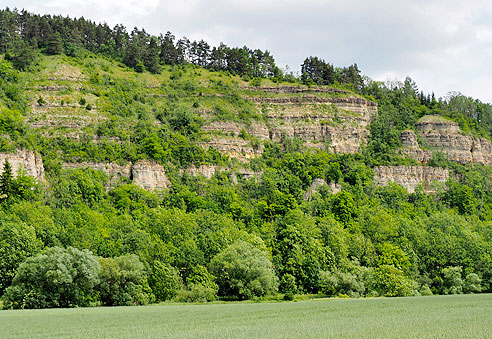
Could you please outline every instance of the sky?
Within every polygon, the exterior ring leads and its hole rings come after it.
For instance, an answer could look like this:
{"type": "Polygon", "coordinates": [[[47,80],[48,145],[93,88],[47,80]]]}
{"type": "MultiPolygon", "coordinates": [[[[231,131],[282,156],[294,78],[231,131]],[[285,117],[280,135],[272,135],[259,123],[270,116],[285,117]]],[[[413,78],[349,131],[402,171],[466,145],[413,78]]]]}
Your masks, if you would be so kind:
{"type": "Polygon", "coordinates": [[[356,62],[364,75],[379,81],[398,80],[403,81],[408,75],[415,81],[419,89],[427,93],[435,92],[436,97],[444,97],[450,92],[458,92],[492,104],[492,0],[414,0],[410,1],[384,0],[182,0],[175,1],[161,0],[0,0],[0,8],[17,8],[40,14],[58,14],[84,18],[99,22],[105,22],[112,27],[121,23],[130,31],[134,27],[143,28],[148,32],[156,35],[170,31],[178,38],[185,36],[192,40],[205,39],[210,45],[217,45],[222,42],[230,46],[247,46],[253,49],[270,50],[280,68],[298,72],[304,59],[309,56],[317,56],[337,66],[347,66],[356,62]]]}

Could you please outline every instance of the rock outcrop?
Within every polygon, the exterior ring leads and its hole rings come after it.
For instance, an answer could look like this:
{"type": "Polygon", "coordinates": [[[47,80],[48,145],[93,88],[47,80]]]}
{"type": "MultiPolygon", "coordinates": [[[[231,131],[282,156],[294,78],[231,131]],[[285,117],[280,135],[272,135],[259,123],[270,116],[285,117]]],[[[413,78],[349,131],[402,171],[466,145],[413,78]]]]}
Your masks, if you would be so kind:
{"type": "Polygon", "coordinates": [[[132,164],[128,163],[125,165],[119,165],[115,163],[108,163],[86,162],[80,163],[63,163],[62,166],[63,169],[77,169],[90,168],[95,170],[99,170],[105,173],[109,176],[110,182],[111,185],[116,184],[122,179],[131,177],[132,164]]]}
{"type": "Polygon", "coordinates": [[[3,165],[7,159],[12,168],[15,177],[21,168],[26,174],[35,178],[40,182],[45,182],[44,173],[44,168],[41,156],[37,153],[27,150],[19,149],[14,153],[0,153],[0,172],[4,171],[3,170],[3,165]]]}
{"type": "Polygon", "coordinates": [[[222,153],[243,161],[259,156],[263,152],[261,140],[269,139],[279,142],[283,137],[296,138],[305,141],[307,146],[322,149],[327,149],[336,153],[355,153],[360,151],[361,144],[365,144],[369,132],[367,127],[377,114],[377,104],[359,97],[351,96],[348,92],[331,88],[316,88],[288,86],[273,87],[246,88],[256,92],[249,99],[256,104],[257,110],[265,117],[264,121],[254,121],[249,124],[235,122],[215,121],[209,123],[202,127],[203,131],[211,134],[211,139],[201,145],[205,148],[212,146],[222,153]],[[259,141],[254,148],[250,140],[243,140],[240,136],[242,130],[259,141]]]}
{"type": "Polygon", "coordinates": [[[269,135],[272,140],[279,141],[283,135],[290,138],[297,138],[305,141],[318,142],[319,148],[326,147],[331,151],[337,153],[352,153],[359,152],[361,144],[365,144],[368,133],[368,126],[377,113],[377,108],[376,104],[361,98],[351,97],[335,98],[310,95],[299,97],[275,97],[255,98],[262,110],[266,115],[269,125],[269,135]]]}
{"type": "Polygon", "coordinates": [[[492,145],[490,141],[484,138],[480,138],[466,135],[461,131],[457,123],[437,116],[427,116],[420,119],[416,124],[416,129],[422,145],[417,142],[417,136],[411,131],[404,131],[401,135],[402,145],[403,143],[402,153],[412,158],[424,163],[430,160],[433,153],[429,150],[422,150],[421,146],[446,154],[449,160],[461,163],[478,163],[486,165],[492,165],[492,145]]]}
{"type": "Polygon", "coordinates": [[[314,179],[311,185],[307,191],[305,192],[303,196],[304,200],[310,200],[314,193],[318,192],[320,187],[326,185],[330,190],[332,194],[335,194],[341,191],[341,185],[334,182],[330,182],[328,183],[324,180],[320,178],[315,178],[317,179],[314,179]]]}
{"type": "Polygon", "coordinates": [[[139,160],[131,167],[132,178],[135,184],[147,190],[151,191],[157,189],[162,189],[170,187],[170,182],[166,174],[163,166],[153,161],[149,160],[139,160]]]}
{"type": "Polygon", "coordinates": [[[432,152],[428,150],[422,150],[419,145],[415,132],[411,130],[406,130],[401,133],[402,149],[401,151],[403,155],[416,160],[422,163],[426,163],[432,159],[432,152]]]}
{"type": "Polygon", "coordinates": [[[135,164],[129,163],[125,165],[119,165],[115,163],[99,163],[93,162],[71,163],[64,163],[61,167],[65,169],[69,168],[73,169],[84,168],[89,168],[101,171],[109,175],[110,184],[116,184],[123,179],[132,179],[135,184],[147,190],[152,191],[158,189],[164,189],[170,187],[170,182],[166,174],[163,166],[151,160],[138,160],[135,164]]]}
{"type": "Polygon", "coordinates": [[[394,182],[406,188],[409,193],[413,193],[419,184],[422,184],[424,191],[429,193],[433,191],[432,183],[435,182],[442,184],[449,178],[449,173],[448,169],[436,167],[416,166],[382,166],[374,168],[374,180],[376,185],[381,186],[387,185],[390,182],[394,182]]]}

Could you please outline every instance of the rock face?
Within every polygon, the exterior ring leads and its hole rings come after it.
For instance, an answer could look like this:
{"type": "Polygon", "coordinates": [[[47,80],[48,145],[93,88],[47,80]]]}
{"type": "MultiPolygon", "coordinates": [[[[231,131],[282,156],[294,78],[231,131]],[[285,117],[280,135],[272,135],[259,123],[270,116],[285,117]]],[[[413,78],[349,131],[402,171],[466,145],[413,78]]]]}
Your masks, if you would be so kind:
{"type": "Polygon", "coordinates": [[[127,178],[129,179],[131,175],[131,162],[123,166],[115,163],[108,163],[86,162],[80,163],[66,163],[62,164],[62,168],[65,169],[69,168],[71,169],[75,169],[90,168],[95,170],[99,170],[105,173],[109,176],[110,182],[111,185],[116,184],[122,179],[127,178]]]}
{"type": "Polygon", "coordinates": [[[318,142],[320,147],[327,147],[331,151],[337,153],[352,153],[359,152],[361,144],[365,143],[368,132],[367,127],[377,112],[377,107],[375,103],[359,98],[352,97],[342,98],[319,97],[311,95],[299,97],[269,98],[255,98],[260,104],[261,108],[266,114],[269,125],[269,137],[275,141],[279,141],[283,135],[290,138],[298,138],[305,141],[318,142]]]}
{"type": "MultiPolygon", "coordinates": [[[[417,132],[423,145],[433,150],[439,151],[447,155],[448,159],[460,163],[478,163],[486,165],[492,165],[492,143],[487,139],[464,135],[456,123],[439,117],[431,116],[427,116],[419,120],[416,125],[417,132]]],[[[402,153],[409,157],[425,163],[431,159],[432,155],[431,151],[421,149],[416,136],[412,131],[404,131],[401,135],[402,145],[403,143],[402,153]]]]}
{"type": "Polygon", "coordinates": [[[147,190],[161,189],[170,187],[170,182],[166,175],[165,171],[163,166],[153,161],[147,160],[140,160],[132,166],[131,170],[132,178],[135,184],[147,190]]]}
{"type": "Polygon", "coordinates": [[[147,160],[140,160],[133,164],[129,163],[123,166],[113,163],[97,163],[93,162],[73,163],[65,163],[61,166],[65,169],[70,168],[74,169],[81,168],[90,168],[95,170],[99,170],[107,174],[110,178],[110,184],[117,184],[122,179],[132,179],[135,184],[147,190],[152,191],[156,189],[164,189],[170,187],[170,182],[168,179],[163,166],[153,161],[147,160]]]}
{"type": "Polygon", "coordinates": [[[334,182],[326,183],[326,181],[322,179],[318,178],[317,178],[315,179],[314,179],[309,189],[305,192],[303,196],[304,200],[310,200],[313,194],[317,192],[321,186],[325,185],[330,188],[332,194],[335,194],[341,191],[341,185],[334,182]]]}
{"type": "Polygon", "coordinates": [[[449,173],[448,169],[436,167],[416,166],[382,166],[374,168],[374,180],[377,186],[384,186],[390,182],[394,182],[406,188],[409,193],[413,193],[419,184],[422,184],[425,191],[429,193],[432,192],[432,182],[444,183],[449,177],[449,173]]]}
{"type": "Polygon", "coordinates": [[[246,162],[250,159],[254,158],[261,155],[263,150],[263,144],[257,144],[255,148],[251,141],[242,139],[242,138],[230,136],[218,136],[220,135],[212,137],[209,141],[201,143],[200,144],[206,151],[211,147],[216,149],[223,154],[238,159],[239,161],[246,162]]]}
{"type": "Polygon", "coordinates": [[[18,175],[17,174],[22,167],[26,174],[35,178],[40,182],[45,182],[44,173],[44,168],[42,160],[40,155],[32,151],[24,150],[20,149],[13,153],[0,153],[0,172],[4,171],[3,170],[3,165],[7,159],[11,165],[14,175],[18,175]]]}
{"type": "Polygon", "coordinates": [[[431,160],[432,156],[432,152],[427,150],[422,150],[419,145],[416,134],[411,130],[406,130],[401,133],[402,149],[402,154],[408,157],[416,160],[422,163],[426,163],[431,160]]]}
{"type": "Polygon", "coordinates": [[[327,149],[336,153],[355,153],[360,151],[361,144],[364,144],[369,133],[367,127],[377,114],[377,105],[373,102],[358,97],[350,96],[348,92],[331,88],[309,88],[291,86],[248,88],[247,89],[259,92],[248,98],[256,104],[257,110],[266,119],[245,124],[235,122],[215,121],[209,123],[202,127],[203,131],[212,134],[210,140],[202,144],[203,148],[213,147],[225,154],[243,161],[262,155],[263,148],[261,141],[269,139],[279,142],[283,137],[296,138],[305,141],[308,146],[321,149],[327,149]],[[257,139],[256,143],[250,140],[239,138],[242,130],[257,139]]]}

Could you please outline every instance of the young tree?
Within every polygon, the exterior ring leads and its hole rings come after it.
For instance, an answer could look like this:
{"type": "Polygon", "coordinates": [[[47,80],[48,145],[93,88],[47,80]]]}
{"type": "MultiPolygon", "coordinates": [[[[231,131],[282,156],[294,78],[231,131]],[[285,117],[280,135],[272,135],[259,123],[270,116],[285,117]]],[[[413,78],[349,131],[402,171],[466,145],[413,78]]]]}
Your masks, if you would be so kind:
{"type": "Polygon", "coordinates": [[[3,171],[0,177],[0,201],[2,200],[6,200],[12,197],[14,189],[13,181],[14,181],[12,168],[8,159],[5,159],[4,165],[3,167],[3,171]]]}
{"type": "Polygon", "coordinates": [[[130,305],[139,305],[146,304],[152,301],[154,297],[148,284],[144,265],[135,254],[130,254],[114,258],[99,258],[100,267],[99,278],[100,282],[96,288],[99,293],[101,301],[105,306],[130,305]]]}
{"type": "Polygon", "coordinates": [[[17,269],[21,263],[29,257],[37,253],[41,248],[42,244],[36,237],[35,229],[27,225],[23,222],[6,222],[0,224],[0,295],[2,295],[6,288],[11,284],[17,269]]]}

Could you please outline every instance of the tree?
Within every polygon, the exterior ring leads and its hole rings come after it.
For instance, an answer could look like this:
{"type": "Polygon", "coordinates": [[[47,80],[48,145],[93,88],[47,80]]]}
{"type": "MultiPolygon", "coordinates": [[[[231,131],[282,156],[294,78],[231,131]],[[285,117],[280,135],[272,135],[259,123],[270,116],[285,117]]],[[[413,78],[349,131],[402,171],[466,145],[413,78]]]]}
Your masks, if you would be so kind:
{"type": "Polygon", "coordinates": [[[304,84],[308,84],[312,83],[320,85],[327,85],[335,83],[335,71],[333,65],[332,65],[317,57],[307,57],[301,66],[301,78],[304,84]]]}
{"type": "Polygon", "coordinates": [[[216,281],[219,287],[219,295],[236,299],[250,299],[254,297],[258,297],[273,293],[277,290],[277,279],[273,270],[272,264],[265,253],[246,242],[238,240],[216,256],[212,260],[210,264],[210,269],[217,279],[216,281]]]}
{"type": "Polygon", "coordinates": [[[14,181],[12,168],[8,159],[5,159],[4,165],[3,167],[3,171],[0,177],[0,201],[9,199],[12,197],[14,189],[13,181],[14,181]]]}
{"type": "Polygon", "coordinates": [[[176,294],[177,290],[181,288],[184,285],[178,272],[175,268],[167,264],[165,264],[159,261],[155,261],[153,265],[151,274],[149,278],[149,284],[152,289],[155,296],[157,300],[162,301],[169,300],[173,298],[176,294]]]}
{"type": "Polygon", "coordinates": [[[314,218],[308,216],[296,209],[287,213],[287,215],[276,222],[276,231],[275,240],[273,244],[273,257],[276,269],[282,280],[286,274],[294,276],[297,286],[297,290],[301,292],[317,292],[319,283],[319,274],[321,269],[327,268],[328,261],[331,261],[332,254],[328,249],[324,249],[321,244],[317,239],[320,234],[316,228],[314,218]],[[326,259],[328,254],[330,260],[326,259]]]}
{"type": "Polygon", "coordinates": [[[40,251],[42,244],[37,238],[34,229],[23,222],[16,221],[14,222],[5,222],[0,224],[0,296],[11,283],[16,273],[17,267],[29,257],[40,251]]]}
{"type": "Polygon", "coordinates": [[[99,258],[101,269],[99,273],[99,277],[100,283],[95,287],[99,293],[102,304],[107,306],[128,305],[141,305],[146,304],[152,301],[154,297],[147,281],[147,276],[144,265],[135,254],[130,254],[114,258],[99,258]]]}
{"type": "Polygon", "coordinates": [[[147,70],[152,73],[157,74],[161,72],[161,68],[159,64],[159,52],[158,48],[157,39],[153,37],[150,41],[148,48],[143,58],[143,62],[147,70]]]}
{"type": "Polygon", "coordinates": [[[14,49],[5,55],[6,60],[10,61],[14,68],[22,71],[28,69],[31,65],[35,63],[37,56],[37,51],[26,42],[21,40],[14,45],[14,49]]]}
{"type": "Polygon", "coordinates": [[[11,286],[7,288],[3,300],[6,308],[40,308],[63,307],[88,306],[90,301],[94,297],[93,288],[98,282],[99,263],[89,250],[80,250],[70,247],[66,249],[58,247],[52,247],[37,255],[29,258],[20,265],[11,286]]]}
{"type": "Polygon", "coordinates": [[[54,55],[61,54],[63,51],[63,41],[61,36],[59,32],[54,32],[54,33],[50,35],[48,39],[46,48],[45,50],[46,54],[50,55],[54,55]]]}

